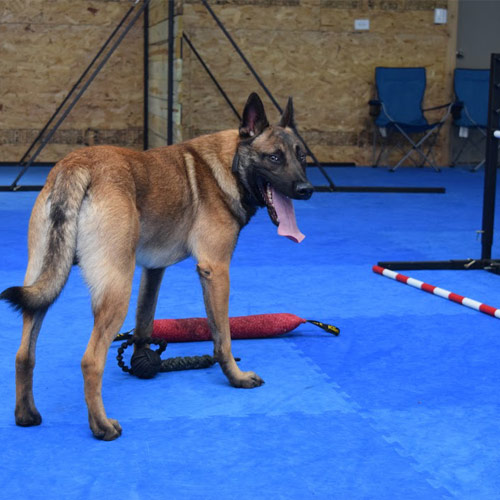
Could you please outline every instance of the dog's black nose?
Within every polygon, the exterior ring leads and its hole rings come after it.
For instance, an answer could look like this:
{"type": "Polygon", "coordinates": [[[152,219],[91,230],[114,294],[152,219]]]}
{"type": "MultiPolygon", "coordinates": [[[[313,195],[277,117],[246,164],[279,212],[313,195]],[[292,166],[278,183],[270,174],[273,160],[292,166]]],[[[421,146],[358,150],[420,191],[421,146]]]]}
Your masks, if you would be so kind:
{"type": "Polygon", "coordinates": [[[310,198],[312,196],[313,192],[313,186],[308,182],[295,182],[293,188],[294,194],[297,199],[302,199],[306,200],[310,198]]]}

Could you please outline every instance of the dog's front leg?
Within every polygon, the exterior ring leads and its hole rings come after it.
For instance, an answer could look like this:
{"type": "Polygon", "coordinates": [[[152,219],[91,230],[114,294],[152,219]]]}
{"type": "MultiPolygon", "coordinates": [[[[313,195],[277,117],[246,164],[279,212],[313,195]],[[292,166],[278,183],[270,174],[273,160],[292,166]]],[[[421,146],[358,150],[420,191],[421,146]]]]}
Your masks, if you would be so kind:
{"type": "Polygon", "coordinates": [[[143,339],[151,336],[153,331],[153,321],[161,283],[166,268],[149,269],[145,267],[142,272],[136,315],[136,325],[134,334],[137,339],[143,339]]]}
{"type": "Polygon", "coordinates": [[[210,264],[206,262],[199,262],[197,268],[202,285],[207,316],[214,343],[214,355],[231,384],[236,387],[247,388],[254,388],[263,384],[263,380],[252,371],[242,372],[237,365],[231,351],[231,339],[228,315],[229,287],[229,264],[210,264]]]}

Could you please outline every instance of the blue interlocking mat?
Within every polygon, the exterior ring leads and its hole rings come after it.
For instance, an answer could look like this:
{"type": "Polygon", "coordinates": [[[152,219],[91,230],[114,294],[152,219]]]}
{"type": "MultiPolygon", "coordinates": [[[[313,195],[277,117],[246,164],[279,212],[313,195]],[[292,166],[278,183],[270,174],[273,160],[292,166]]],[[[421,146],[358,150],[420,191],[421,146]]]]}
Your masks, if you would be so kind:
{"type": "MultiPolygon", "coordinates": [[[[328,173],[341,185],[444,186],[447,194],[316,193],[308,202],[295,202],[298,224],[307,237],[300,246],[278,236],[265,211],[261,211],[242,233],[232,263],[230,309],[231,316],[285,312],[334,324],[342,330],[337,338],[307,323],[281,338],[233,341],[233,350],[243,370],[255,370],[267,383],[258,389],[244,390],[231,388],[219,368],[160,374],[152,380],[140,380],[123,373],[116,364],[117,344],[111,347],[104,377],[103,396],[108,416],[118,419],[123,427],[123,436],[114,442],[97,442],[88,428],[80,363],[92,326],[89,296],[77,267],[62,294],[45,319],[38,344],[34,386],[35,400],[44,420],[40,427],[20,428],[14,424],[14,358],[20,340],[21,318],[4,303],[0,303],[0,441],[0,481],[3,498],[36,499],[305,499],[492,499],[500,496],[500,390],[500,320],[374,274],[371,267],[381,260],[441,260],[479,257],[483,174],[449,168],[438,174],[428,169],[402,169],[392,174],[381,168],[331,168],[328,173]]],[[[0,193],[0,289],[22,283],[26,262],[26,230],[36,193],[0,193]]],[[[166,271],[156,318],[203,317],[202,296],[193,260],[188,260],[166,271]]],[[[500,306],[500,277],[483,271],[406,271],[408,275],[496,307],[500,306]]],[[[212,353],[210,342],[169,345],[163,357],[212,353]]],[[[131,307],[122,331],[133,328],[139,276],[136,272],[131,307]]],[[[31,169],[26,185],[42,181],[43,169],[31,169]]],[[[8,183],[14,172],[1,169],[2,184],[8,183]]],[[[325,181],[311,168],[311,178],[317,185],[325,181]]]]}

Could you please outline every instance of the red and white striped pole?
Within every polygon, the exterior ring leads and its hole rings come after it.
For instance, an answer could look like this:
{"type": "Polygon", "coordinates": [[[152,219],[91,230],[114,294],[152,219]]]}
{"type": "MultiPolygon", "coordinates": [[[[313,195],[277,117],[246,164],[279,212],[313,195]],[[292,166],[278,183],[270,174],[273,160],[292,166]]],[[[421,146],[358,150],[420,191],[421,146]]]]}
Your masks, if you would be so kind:
{"type": "Polygon", "coordinates": [[[382,267],[374,265],[372,269],[374,272],[384,276],[406,284],[419,289],[452,301],[500,319],[500,309],[481,303],[477,301],[454,293],[449,291],[423,282],[382,267]]]}

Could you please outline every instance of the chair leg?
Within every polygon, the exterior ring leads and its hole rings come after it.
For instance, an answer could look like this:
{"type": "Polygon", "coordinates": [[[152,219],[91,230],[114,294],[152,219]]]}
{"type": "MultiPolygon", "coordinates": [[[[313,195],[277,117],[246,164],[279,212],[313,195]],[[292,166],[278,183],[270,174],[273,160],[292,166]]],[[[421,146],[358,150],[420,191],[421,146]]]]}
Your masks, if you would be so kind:
{"type": "Polygon", "coordinates": [[[401,128],[396,124],[396,126],[400,132],[412,146],[402,158],[398,161],[396,165],[391,168],[390,171],[393,172],[398,169],[405,160],[410,156],[413,151],[415,151],[420,154],[424,159],[425,163],[425,159],[430,165],[430,162],[425,155],[420,149],[420,145],[426,140],[429,134],[427,134],[421,138],[418,142],[413,141],[411,137],[401,128]]]}
{"type": "Polygon", "coordinates": [[[372,152],[372,167],[377,167],[381,152],[381,150],[378,155],[376,155],[377,147],[377,136],[378,128],[374,125],[373,131],[372,152]]]}
{"type": "Polygon", "coordinates": [[[373,168],[378,167],[382,158],[385,152],[386,154],[387,142],[388,138],[384,138],[382,134],[379,130],[378,127],[374,126],[373,139],[373,145],[372,166],[373,168]],[[377,146],[377,135],[380,140],[380,149],[377,156],[376,154],[377,146]]]}
{"type": "Polygon", "coordinates": [[[462,154],[467,144],[469,143],[470,137],[468,137],[461,141],[462,144],[458,152],[458,154],[457,152],[452,160],[451,165],[454,166],[457,164],[458,160],[462,154]]]}
{"type": "Polygon", "coordinates": [[[437,162],[434,153],[434,147],[437,141],[437,138],[439,133],[439,129],[436,131],[434,131],[433,135],[430,139],[430,144],[427,150],[426,157],[427,160],[429,164],[436,172],[440,172],[440,168],[437,166],[437,162]],[[427,159],[427,156],[431,156],[432,162],[427,159]]]}
{"type": "MultiPolygon", "coordinates": [[[[480,162],[477,165],[471,169],[471,172],[475,172],[481,168],[485,163],[486,159],[485,158],[480,162]]],[[[498,150],[500,151],[500,146],[499,144],[498,150]]]]}
{"type": "Polygon", "coordinates": [[[486,160],[484,159],[472,168],[470,170],[471,172],[475,172],[479,170],[485,163],[486,160]]]}

